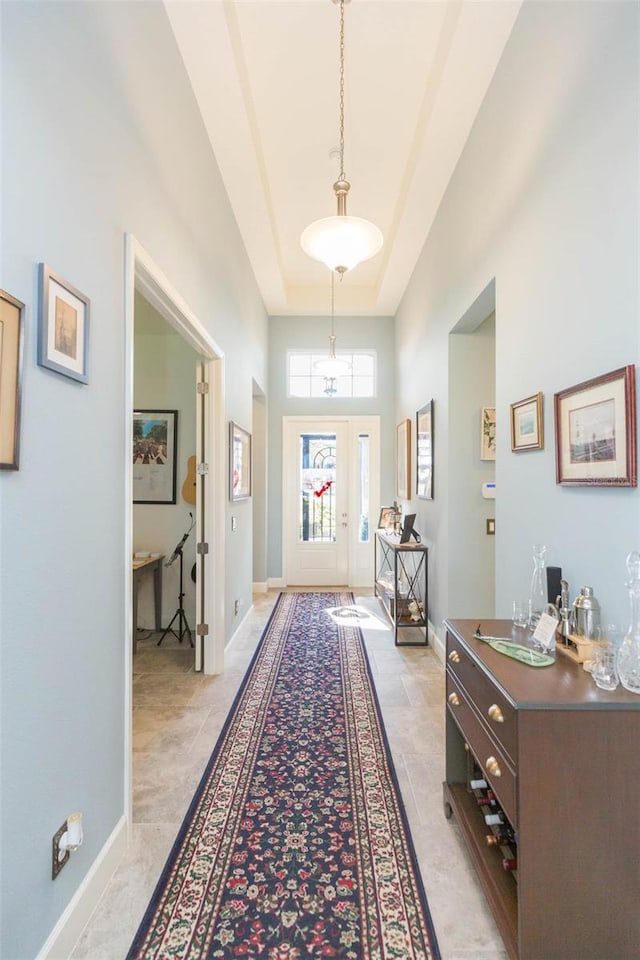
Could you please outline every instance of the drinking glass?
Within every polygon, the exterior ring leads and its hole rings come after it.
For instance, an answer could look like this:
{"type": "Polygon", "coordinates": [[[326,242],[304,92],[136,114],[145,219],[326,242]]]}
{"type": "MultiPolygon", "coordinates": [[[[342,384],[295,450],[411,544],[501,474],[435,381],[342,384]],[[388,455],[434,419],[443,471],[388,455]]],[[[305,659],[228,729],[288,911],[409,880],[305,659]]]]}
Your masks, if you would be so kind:
{"type": "Polygon", "coordinates": [[[519,627],[525,627],[528,625],[529,617],[529,602],[522,600],[514,600],[512,606],[512,621],[514,626],[519,627]]]}

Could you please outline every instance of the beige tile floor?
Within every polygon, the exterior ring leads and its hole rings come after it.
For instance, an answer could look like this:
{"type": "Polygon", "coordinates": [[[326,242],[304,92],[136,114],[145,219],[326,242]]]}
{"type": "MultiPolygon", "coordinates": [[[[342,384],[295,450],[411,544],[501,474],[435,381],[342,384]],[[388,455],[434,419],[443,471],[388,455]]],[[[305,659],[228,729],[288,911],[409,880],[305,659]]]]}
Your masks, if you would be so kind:
{"type": "MultiPolygon", "coordinates": [[[[134,661],[133,702],[133,820],[130,845],[74,950],[71,960],[123,960],[126,954],[248,664],[279,592],[256,596],[253,607],[226,651],[224,676],[212,677],[194,673],[192,652],[168,636],[159,649],[153,636],[140,640],[134,661]]],[[[361,596],[356,599],[375,618],[363,632],[383,717],[443,960],[506,960],[506,954],[455,823],[444,818],[442,806],[442,782],[444,774],[444,683],[442,666],[430,648],[396,648],[385,616],[375,597],[361,596]]]]}

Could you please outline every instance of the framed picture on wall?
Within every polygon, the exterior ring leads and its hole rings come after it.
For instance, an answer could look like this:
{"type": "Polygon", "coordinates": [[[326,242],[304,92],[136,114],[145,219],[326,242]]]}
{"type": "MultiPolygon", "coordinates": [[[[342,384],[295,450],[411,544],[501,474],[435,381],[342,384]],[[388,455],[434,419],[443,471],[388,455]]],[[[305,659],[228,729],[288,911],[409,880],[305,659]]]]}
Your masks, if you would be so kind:
{"type": "Polygon", "coordinates": [[[511,443],[512,451],[522,451],[544,448],[543,415],[543,396],[540,392],[535,395],[514,403],[510,405],[511,415],[511,443]]]}
{"type": "Polygon", "coordinates": [[[566,389],[554,395],[556,442],[556,480],[558,484],[573,485],[636,487],[637,480],[635,365],[629,365],[566,389]]]}
{"type": "Polygon", "coordinates": [[[177,443],[177,430],[178,410],[137,410],[133,415],[133,502],[143,504],[176,504],[177,443]]]}
{"type": "Polygon", "coordinates": [[[38,332],[38,347],[37,362],[41,366],[83,383],[88,383],[89,316],[90,300],[67,281],[55,273],[45,264],[41,262],[40,267],[38,332]]]}
{"type": "Polygon", "coordinates": [[[397,427],[396,460],[396,494],[398,499],[407,500],[411,500],[411,490],[410,486],[411,472],[411,422],[409,418],[405,418],[397,427]]]}
{"type": "Polygon", "coordinates": [[[433,417],[434,401],[432,400],[416,412],[416,494],[419,499],[433,499],[433,417]]]}
{"type": "Polygon", "coordinates": [[[230,468],[230,500],[235,501],[244,500],[251,497],[251,434],[234,422],[230,422],[230,452],[229,456],[230,468]]]}
{"type": "Polygon", "coordinates": [[[491,461],[496,460],[496,412],[495,407],[482,407],[481,412],[481,449],[480,460],[491,461]]]}
{"type": "Polygon", "coordinates": [[[24,304],[4,291],[0,290],[0,469],[18,470],[19,462],[20,411],[23,347],[23,324],[24,304]]]}

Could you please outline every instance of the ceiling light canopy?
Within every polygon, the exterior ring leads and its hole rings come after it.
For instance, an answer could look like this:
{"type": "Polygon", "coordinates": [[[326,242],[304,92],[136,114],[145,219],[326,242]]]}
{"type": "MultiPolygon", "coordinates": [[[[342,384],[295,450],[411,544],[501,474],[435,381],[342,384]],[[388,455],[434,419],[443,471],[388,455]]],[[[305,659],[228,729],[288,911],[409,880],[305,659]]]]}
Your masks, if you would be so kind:
{"type": "Polygon", "coordinates": [[[359,263],[375,256],[383,246],[383,235],[377,226],[367,220],[347,215],[347,197],[350,187],[344,171],[344,0],[331,0],[340,5],[340,76],[339,80],[340,102],[339,126],[340,134],[340,171],[338,179],[333,186],[337,202],[337,215],[315,221],[304,230],[300,239],[303,250],[311,257],[325,264],[341,276],[359,263]]]}

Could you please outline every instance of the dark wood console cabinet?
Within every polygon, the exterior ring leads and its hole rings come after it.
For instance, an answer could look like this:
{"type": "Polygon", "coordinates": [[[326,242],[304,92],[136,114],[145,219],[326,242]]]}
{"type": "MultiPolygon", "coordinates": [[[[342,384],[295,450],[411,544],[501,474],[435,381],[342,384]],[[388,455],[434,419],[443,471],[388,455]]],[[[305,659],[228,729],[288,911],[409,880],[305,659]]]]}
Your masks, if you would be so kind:
{"type": "MultiPolygon", "coordinates": [[[[509,955],[520,960],[629,960],[640,957],[640,698],[620,688],[612,692],[600,691],[582,667],[559,653],[555,665],[536,669],[507,658],[473,637],[478,621],[446,620],[446,779],[444,786],[445,815],[456,817],[509,955]],[[517,834],[517,880],[503,869],[500,857],[486,842],[487,827],[475,797],[468,787],[470,757],[474,758],[517,834]]],[[[487,635],[512,637],[511,621],[482,621],[482,631],[487,635]]]]}

